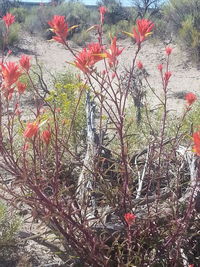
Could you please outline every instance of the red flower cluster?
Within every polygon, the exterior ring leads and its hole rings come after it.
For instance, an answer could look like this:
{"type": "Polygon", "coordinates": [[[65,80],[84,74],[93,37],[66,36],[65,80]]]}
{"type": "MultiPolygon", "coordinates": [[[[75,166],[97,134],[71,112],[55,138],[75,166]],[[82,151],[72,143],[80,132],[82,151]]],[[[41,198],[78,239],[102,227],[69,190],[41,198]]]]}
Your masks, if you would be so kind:
{"type": "Polygon", "coordinates": [[[135,39],[137,44],[140,45],[146,38],[146,37],[152,33],[151,30],[153,29],[154,25],[150,20],[144,19],[138,19],[136,23],[137,26],[133,28],[133,36],[135,39]]]}
{"type": "Polygon", "coordinates": [[[103,59],[101,55],[103,48],[99,43],[90,43],[92,44],[88,44],[88,47],[83,49],[76,57],[75,63],[73,64],[85,73],[89,73],[90,71],[90,67],[94,65],[97,62],[103,59]]]}
{"type": "Polygon", "coordinates": [[[170,47],[166,47],[165,50],[166,54],[169,56],[172,52],[172,48],[170,47]]]}
{"type": "Polygon", "coordinates": [[[7,28],[9,28],[15,21],[15,15],[14,17],[11,13],[7,13],[3,18],[3,20],[7,28]]]}
{"type": "Polygon", "coordinates": [[[48,130],[44,130],[42,133],[42,138],[44,142],[48,145],[50,141],[51,137],[51,132],[48,130]]]}
{"type": "Polygon", "coordinates": [[[163,66],[162,64],[159,64],[157,67],[160,72],[162,72],[163,66]]]}
{"type": "Polygon", "coordinates": [[[1,65],[2,69],[2,74],[4,85],[6,88],[10,88],[13,84],[17,82],[22,73],[19,69],[19,66],[14,62],[8,62],[6,63],[1,65]]]}
{"type": "Polygon", "coordinates": [[[68,25],[65,21],[65,17],[64,16],[54,15],[53,19],[47,23],[51,26],[52,31],[57,35],[53,37],[54,40],[60,43],[64,44],[66,40],[68,33],[69,30],[68,25]]]}
{"type": "Polygon", "coordinates": [[[26,84],[19,82],[17,82],[17,87],[19,94],[23,94],[27,86],[26,84]]]}
{"type": "Polygon", "coordinates": [[[164,78],[165,84],[166,85],[167,85],[170,78],[172,74],[170,71],[166,71],[168,72],[165,72],[164,78]]]}
{"type": "Polygon", "coordinates": [[[195,102],[197,98],[195,94],[191,93],[187,93],[185,96],[185,100],[186,100],[188,105],[190,106],[191,105],[195,102]]]}
{"type": "Polygon", "coordinates": [[[4,92],[4,96],[8,98],[10,100],[12,97],[12,95],[16,86],[17,86],[18,91],[21,95],[24,92],[27,86],[24,84],[18,81],[23,72],[22,71],[19,67],[21,66],[23,70],[29,71],[30,67],[30,64],[29,57],[25,55],[22,55],[19,61],[20,66],[17,63],[13,62],[9,62],[3,63],[1,65],[2,85],[2,89],[4,92]]]}
{"type": "Polygon", "coordinates": [[[136,218],[136,216],[132,213],[126,213],[124,216],[125,220],[129,226],[133,224],[136,218]]]}
{"type": "Polygon", "coordinates": [[[29,57],[26,55],[22,55],[19,61],[21,67],[28,72],[30,68],[30,57],[29,57]]]}
{"type": "Polygon", "coordinates": [[[143,65],[141,61],[138,61],[137,64],[138,69],[143,69],[143,65]]]}
{"type": "Polygon", "coordinates": [[[27,125],[23,135],[25,136],[23,137],[29,138],[33,138],[31,137],[36,136],[39,129],[39,126],[37,122],[30,123],[30,121],[27,125]]]}
{"type": "Polygon", "coordinates": [[[100,18],[101,24],[105,23],[104,22],[105,13],[107,12],[107,8],[105,6],[101,6],[100,8],[99,6],[100,18]]]}

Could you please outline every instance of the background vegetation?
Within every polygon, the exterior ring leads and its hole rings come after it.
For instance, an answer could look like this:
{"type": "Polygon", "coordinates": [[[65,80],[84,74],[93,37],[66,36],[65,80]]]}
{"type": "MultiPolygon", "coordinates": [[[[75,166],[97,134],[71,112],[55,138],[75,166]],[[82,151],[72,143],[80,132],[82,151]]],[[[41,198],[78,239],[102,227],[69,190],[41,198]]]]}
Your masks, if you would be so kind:
{"type": "MultiPolygon", "coordinates": [[[[190,53],[195,61],[198,62],[200,55],[200,0],[171,0],[167,1],[157,0],[132,0],[132,7],[129,8],[122,6],[122,2],[117,0],[99,0],[98,6],[103,5],[107,7],[108,11],[105,16],[105,21],[104,30],[108,40],[111,35],[117,35],[118,38],[127,38],[121,31],[132,31],[132,26],[138,18],[149,18],[154,22],[156,26],[154,30],[154,38],[161,40],[165,40],[177,42],[190,53]]],[[[51,40],[52,34],[49,30],[48,22],[55,14],[64,16],[68,22],[69,26],[76,25],[80,26],[73,31],[70,36],[75,43],[81,46],[92,38],[91,34],[85,31],[92,25],[97,24],[99,17],[98,10],[93,7],[89,7],[78,1],[54,1],[49,5],[43,5],[32,7],[21,6],[19,1],[7,1],[1,0],[0,4],[2,16],[8,11],[12,12],[15,16],[16,20],[19,24],[10,34],[9,41],[9,45],[17,44],[19,38],[21,29],[27,31],[32,34],[37,34],[51,40]]],[[[0,45],[2,42],[3,29],[1,25],[0,30],[0,45]]]]}

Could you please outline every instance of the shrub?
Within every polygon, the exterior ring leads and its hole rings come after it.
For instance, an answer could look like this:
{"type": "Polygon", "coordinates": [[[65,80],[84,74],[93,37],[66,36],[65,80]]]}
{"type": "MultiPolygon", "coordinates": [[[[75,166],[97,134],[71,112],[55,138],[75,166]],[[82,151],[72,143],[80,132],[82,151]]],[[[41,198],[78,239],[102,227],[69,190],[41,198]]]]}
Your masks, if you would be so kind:
{"type": "Polygon", "coordinates": [[[131,16],[131,15],[127,9],[123,7],[120,1],[116,0],[100,0],[102,1],[98,1],[98,6],[106,6],[108,9],[108,11],[105,17],[105,23],[110,24],[115,24],[119,22],[121,20],[129,20],[131,16]]]}
{"type": "Polygon", "coordinates": [[[106,24],[104,27],[104,29],[105,35],[109,43],[110,41],[110,37],[116,36],[117,38],[124,39],[128,37],[123,33],[123,31],[127,31],[131,32],[133,27],[130,25],[132,24],[125,20],[122,20],[117,23],[113,25],[106,24]]]}
{"type": "Polygon", "coordinates": [[[198,62],[200,58],[200,32],[194,25],[194,19],[190,14],[182,23],[182,27],[181,27],[179,32],[182,43],[189,49],[194,61],[198,62]]]}
{"type": "Polygon", "coordinates": [[[68,3],[63,3],[57,6],[53,7],[44,6],[35,8],[32,9],[30,14],[27,18],[26,16],[25,25],[25,29],[32,33],[35,32],[41,33],[42,35],[46,34],[45,31],[49,28],[48,21],[52,19],[53,15],[60,15],[65,16],[68,22],[69,26],[78,25],[80,26],[74,31],[70,33],[71,35],[77,31],[88,28],[91,22],[97,21],[97,13],[95,9],[94,13],[89,11],[82,3],[76,2],[66,2],[68,3]]]}
{"type": "Polygon", "coordinates": [[[41,32],[42,31],[42,27],[41,23],[38,19],[37,16],[33,15],[30,15],[26,17],[24,25],[24,29],[32,34],[35,33],[41,32]]]}
{"type": "Polygon", "coordinates": [[[79,33],[77,33],[73,34],[72,41],[79,46],[82,46],[91,40],[91,38],[90,33],[87,32],[83,30],[84,31],[82,31],[79,33]]]}
{"type": "MultiPolygon", "coordinates": [[[[69,72],[65,74],[57,74],[55,78],[55,90],[51,91],[49,96],[45,99],[50,105],[54,106],[59,109],[59,121],[68,129],[73,120],[74,120],[73,124],[72,133],[71,143],[73,144],[74,150],[80,152],[80,148],[85,141],[86,118],[85,117],[85,98],[80,100],[78,96],[81,89],[84,85],[79,81],[77,81],[77,77],[73,74],[69,72]],[[76,112],[76,118],[73,117],[76,112]],[[77,107],[77,111],[75,112],[76,107],[77,107]],[[78,105],[78,101],[80,101],[79,103],[78,105]]],[[[66,130],[67,135],[68,134],[66,130]]]]}
{"type": "Polygon", "coordinates": [[[18,7],[16,8],[12,8],[8,11],[11,13],[15,16],[15,21],[19,23],[24,23],[26,18],[28,14],[28,10],[24,8],[20,8],[18,7]]]}
{"type": "MultiPolygon", "coordinates": [[[[29,122],[25,124],[20,111],[21,98],[17,91],[18,82],[22,72],[30,77],[29,58],[23,56],[18,63],[2,64],[2,80],[0,114],[1,118],[0,139],[1,169],[12,174],[14,181],[7,185],[2,184],[2,190],[11,193],[10,200],[13,204],[17,201],[26,203],[31,208],[33,217],[42,220],[57,236],[64,249],[63,253],[69,257],[67,264],[78,264],[82,266],[106,267],[129,266],[179,266],[199,263],[199,237],[197,233],[199,226],[198,213],[199,209],[199,160],[196,155],[200,155],[200,133],[196,132],[193,136],[195,154],[189,149],[190,143],[183,129],[184,121],[197,97],[191,93],[186,99],[186,106],[182,117],[178,120],[168,111],[169,85],[171,76],[170,67],[172,49],[168,46],[165,51],[165,62],[158,67],[163,95],[158,95],[148,81],[148,76],[141,62],[136,61],[144,43],[154,27],[151,21],[142,19],[137,23],[135,32],[127,34],[136,39],[135,54],[131,54],[132,60],[131,66],[123,71],[119,61],[123,49],[118,46],[117,38],[113,37],[109,46],[103,46],[103,20],[92,28],[97,31],[97,42],[92,42],[80,51],[74,50],[67,41],[66,23],[62,17],[53,19],[51,24],[57,41],[72,53],[74,61],[70,64],[82,71],[80,75],[59,76],[53,90],[49,90],[49,96],[45,98],[38,86],[33,86],[33,93],[35,100],[35,107],[29,122]],[[143,103],[143,78],[148,85],[149,89],[159,102],[158,111],[151,110],[150,105],[143,103]],[[145,116],[136,116],[130,110],[139,111],[139,107],[145,116]],[[81,134],[84,127],[86,128],[86,138],[81,134]],[[100,60],[104,64],[102,68],[97,64],[100,60]]],[[[105,8],[100,10],[103,19],[105,8]]]]}
{"type": "MultiPolygon", "coordinates": [[[[9,46],[11,46],[17,44],[19,40],[20,32],[21,28],[20,24],[16,23],[12,25],[11,25],[8,37],[7,44],[9,46]]],[[[3,42],[3,41],[5,33],[5,27],[3,23],[1,21],[0,24],[0,45],[2,48],[3,42]]]]}

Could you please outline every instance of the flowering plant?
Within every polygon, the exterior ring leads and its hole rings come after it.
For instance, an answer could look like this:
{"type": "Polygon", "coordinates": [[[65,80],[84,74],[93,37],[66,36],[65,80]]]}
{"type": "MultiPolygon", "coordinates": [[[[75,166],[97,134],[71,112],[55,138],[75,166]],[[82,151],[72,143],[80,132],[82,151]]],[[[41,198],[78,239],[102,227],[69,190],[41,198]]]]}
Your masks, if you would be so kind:
{"type": "MultiPolygon", "coordinates": [[[[173,52],[171,47],[166,48],[166,64],[159,64],[158,69],[161,79],[163,98],[149,85],[150,90],[160,102],[162,113],[162,119],[154,129],[148,106],[144,107],[145,116],[145,124],[149,130],[148,142],[141,152],[135,150],[140,148],[132,137],[138,131],[140,139],[144,131],[140,124],[128,120],[129,109],[132,104],[130,94],[133,89],[135,103],[140,92],[135,82],[138,69],[142,72],[142,78],[148,84],[148,78],[144,70],[145,66],[138,58],[143,43],[152,33],[155,24],[146,19],[138,19],[132,33],[124,33],[132,38],[136,46],[136,51],[129,70],[120,71],[120,57],[125,49],[119,46],[116,36],[112,37],[109,47],[103,46],[103,29],[104,17],[107,11],[106,7],[100,7],[100,24],[92,28],[97,30],[98,40],[89,44],[79,52],[72,49],[67,39],[69,31],[77,26],[69,28],[64,16],[55,16],[48,23],[55,35],[53,40],[65,46],[74,56],[74,61],[69,63],[75,68],[81,71],[81,76],[75,76],[79,83],[70,121],[63,117],[62,105],[58,104],[56,97],[52,99],[52,92],[46,91],[50,95],[46,98],[31,77],[31,60],[28,56],[22,55],[18,63],[6,62],[3,56],[1,64],[0,135],[0,151],[2,159],[0,167],[12,175],[14,180],[9,186],[3,186],[2,197],[16,205],[19,200],[30,206],[33,218],[39,218],[59,237],[66,251],[60,251],[60,255],[67,254],[79,258],[79,263],[85,266],[177,266],[183,264],[185,257],[189,265],[187,250],[191,245],[191,239],[186,235],[193,232],[189,226],[195,219],[195,196],[197,189],[198,169],[190,165],[190,174],[184,174],[182,168],[185,154],[180,154],[181,160],[177,154],[184,136],[181,130],[182,124],[197,97],[191,94],[186,96],[187,105],[183,115],[174,132],[174,138],[168,138],[168,104],[169,85],[172,75],[169,66],[169,58],[173,52]],[[74,126],[82,98],[86,99],[86,112],[87,134],[84,151],[80,157],[80,148],[75,150],[72,144],[74,126]],[[20,106],[21,97],[26,93],[26,85],[18,81],[25,72],[33,87],[35,107],[28,123],[23,122],[20,106]],[[103,62],[103,70],[98,68],[99,61],[103,62]],[[135,127],[135,132],[129,132],[133,123],[135,127]],[[95,107],[98,109],[99,114],[96,118],[95,107]]],[[[14,21],[12,15],[7,15],[4,19],[8,31],[10,26],[14,21]]],[[[199,135],[194,133],[195,151],[199,154],[199,135]]]]}

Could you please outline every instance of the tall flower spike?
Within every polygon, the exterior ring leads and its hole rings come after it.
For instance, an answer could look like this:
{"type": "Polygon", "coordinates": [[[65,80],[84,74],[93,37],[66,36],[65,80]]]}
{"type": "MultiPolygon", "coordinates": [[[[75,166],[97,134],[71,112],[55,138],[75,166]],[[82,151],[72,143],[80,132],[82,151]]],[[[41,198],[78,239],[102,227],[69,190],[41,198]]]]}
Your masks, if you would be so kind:
{"type": "Polygon", "coordinates": [[[107,12],[107,8],[105,6],[101,6],[100,8],[99,6],[100,18],[101,24],[105,23],[104,22],[105,14],[107,12]]]}
{"type": "Polygon", "coordinates": [[[7,13],[3,18],[3,20],[7,28],[9,28],[15,21],[15,16],[10,13],[7,13]]]}

